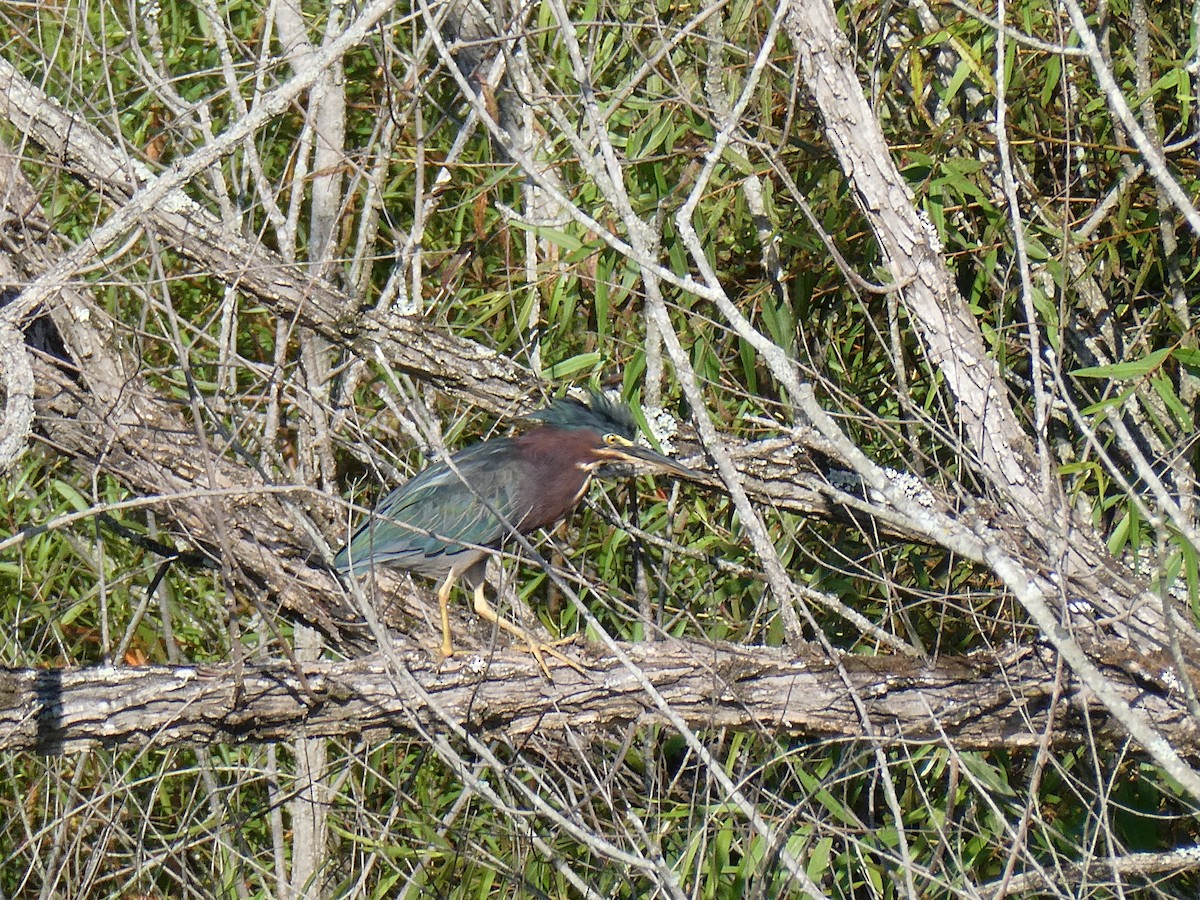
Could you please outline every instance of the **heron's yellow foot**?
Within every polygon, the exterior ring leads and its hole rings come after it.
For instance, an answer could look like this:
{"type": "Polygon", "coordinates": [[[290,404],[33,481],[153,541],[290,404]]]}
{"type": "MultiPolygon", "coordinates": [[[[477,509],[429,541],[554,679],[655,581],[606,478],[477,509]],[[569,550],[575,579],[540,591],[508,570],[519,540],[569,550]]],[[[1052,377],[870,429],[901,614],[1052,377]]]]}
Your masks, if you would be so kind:
{"type": "Polygon", "coordinates": [[[474,594],[474,609],[480,617],[524,642],[535,659],[546,678],[553,681],[550,670],[546,663],[543,652],[547,653],[566,664],[582,675],[586,673],[580,664],[555,649],[557,645],[572,642],[574,637],[555,642],[546,643],[532,636],[518,626],[500,617],[486,599],[483,584],[478,584],[474,594]]]}
{"type": "Polygon", "coordinates": [[[585,671],[579,663],[557,650],[555,646],[570,642],[574,638],[546,643],[526,635],[527,643],[527,648],[534,657],[547,679],[554,680],[544,658],[543,653],[547,653],[574,669],[579,674],[584,675],[585,671]]]}
{"type": "Polygon", "coordinates": [[[455,573],[452,571],[439,588],[438,594],[440,621],[442,632],[442,641],[440,649],[443,662],[454,654],[451,634],[449,616],[449,598],[455,579],[455,573]]]}

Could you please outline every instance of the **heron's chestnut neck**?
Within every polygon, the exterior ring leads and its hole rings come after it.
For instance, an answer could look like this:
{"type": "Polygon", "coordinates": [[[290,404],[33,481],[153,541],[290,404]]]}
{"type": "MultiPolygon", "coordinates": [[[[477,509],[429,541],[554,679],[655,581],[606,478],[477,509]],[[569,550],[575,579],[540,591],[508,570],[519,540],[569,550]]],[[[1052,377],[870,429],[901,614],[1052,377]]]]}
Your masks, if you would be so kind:
{"type": "Polygon", "coordinates": [[[522,524],[523,530],[549,526],[566,516],[580,500],[591,478],[590,464],[595,461],[594,451],[603,446],[603,440],[596,432],[586,429],[563,429],[550,426],[541,426],[515,438],[516,449],[524,464],[527,490],[531,503],[530,511],[522,524]]]}

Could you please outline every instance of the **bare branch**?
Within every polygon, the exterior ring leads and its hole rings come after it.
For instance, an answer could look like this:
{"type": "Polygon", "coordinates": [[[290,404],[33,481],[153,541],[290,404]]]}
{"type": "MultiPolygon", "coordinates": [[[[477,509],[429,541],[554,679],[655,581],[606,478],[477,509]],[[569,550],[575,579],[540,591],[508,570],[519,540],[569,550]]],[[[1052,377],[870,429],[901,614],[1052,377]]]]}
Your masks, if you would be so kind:
{"type": "Polygon", "coordinates": [[[22,333],[7,322],[0,322],[0,384],[3,390],[3,399],[0,405],[0,472],[7,471],[26,449],[33,420],[33,405],[34,383],[33,372],[22,333]]]}
{"type": "MultiPolygon", "coordinates": [[[[397,657],[434,704],[407,690],[377,656],[339,663],[270,664],[234,668],[184,667],[0,670],[0,749],[66,753],[87,746],[133,746],[281,740],[303,729],[307,736],[378,736],[430,725],[444,717],[469,730],[489,732],[514,744],[571,731],[586,733],[631,722],[664,722],[631,672],[614,658],[581,653],[586,675],[556,664],[553,684],[547,684],[527,653],[498,651],[466,654],[436,668],[425,650],[410,650],[397,657]]],[[[834,669],[843,666],[862,697],[883,743],[953,740],[958,747],[1034,748],[1047,732],[1056,746],[1080,740],[1080,704],[1099,709],[1077,683],[1067,682],[1053,711],[1048,706],[1056,694],[1053,654],[1011,647],[992,655],[924,662],[899,658],[846,657],[831,662],[819,648],[799,657],[781,649],[662,641],[620,646],[671,707],[693,729],[723,728],[841,740],[861,739],[866,734],[834,669]]],[[[1200,746],[1196,725],[1162,698],[1121,677],[1122,690],[1152,714],[1168,714],[1160,723],[1180,750],[1200,746]]]]}

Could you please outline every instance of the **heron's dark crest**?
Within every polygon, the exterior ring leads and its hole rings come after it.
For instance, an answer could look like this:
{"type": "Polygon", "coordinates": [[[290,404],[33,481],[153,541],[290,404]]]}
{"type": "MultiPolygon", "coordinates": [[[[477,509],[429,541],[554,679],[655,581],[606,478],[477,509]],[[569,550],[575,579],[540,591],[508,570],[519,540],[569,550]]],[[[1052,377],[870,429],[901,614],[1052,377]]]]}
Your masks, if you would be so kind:
{"type": "Polygon", "coordinates": [[[589,403],[570,397],[555,399],[547,408],[531,414],[527,418],[539,420],[550,426],[565,429],[591,429],[601,435],[616,434],[629,441],[634,441],[639,429],[630,407],[620,400],[593,389],[590,393],[589,403]]]}

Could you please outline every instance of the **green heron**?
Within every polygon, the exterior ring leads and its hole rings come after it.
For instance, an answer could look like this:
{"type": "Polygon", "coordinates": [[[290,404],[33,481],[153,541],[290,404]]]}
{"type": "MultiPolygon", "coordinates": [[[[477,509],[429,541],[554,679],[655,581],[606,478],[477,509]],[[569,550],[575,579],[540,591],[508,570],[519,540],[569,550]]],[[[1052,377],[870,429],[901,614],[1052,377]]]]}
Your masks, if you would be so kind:
{"type": "Polygon", "coordinates": [[[514,532],[526,534],[560,521],[580,502],[596,470],[609,463],[638,463],[686,477],[696,472],[635,442],[638,430],[629,406],[593,391],[587,404],[572,398],[554,400],[549,407],[527,416],[542,424],[516,437],[505,437],[479,442],[426,469],[385,496],[368,519],[335,558],[334,565],[343,575],[363,574],[374,566],[395,567],[442,580],[438,592],[442,637],[441,653],[446,657],[453,655],[448,608],[450,592],[460,575],[474,589],[474,610],[484,619],[525,642],[546,674],[543,649],[578,669],[577,665],[550,646],[539,642],[516,625],[499,618],[484,595],[484,572],[488,555],[514,532]]]}

